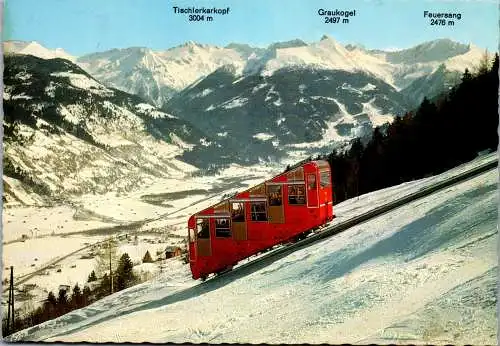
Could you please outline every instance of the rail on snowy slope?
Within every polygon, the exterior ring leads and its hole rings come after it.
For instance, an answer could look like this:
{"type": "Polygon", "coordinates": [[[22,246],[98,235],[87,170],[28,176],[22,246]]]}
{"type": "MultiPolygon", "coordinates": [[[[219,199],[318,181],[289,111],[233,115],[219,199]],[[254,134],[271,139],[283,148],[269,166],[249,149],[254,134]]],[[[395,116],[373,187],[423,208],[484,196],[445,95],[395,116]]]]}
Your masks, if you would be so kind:
{"type": "Polygon", "coordinates": [[[287,246],[283,246],[238,267],[233,270],[209,279],[207,283],[219,277],[239,276],[245,272],[251,269],[252,272],[264,267],[291,253],[317,242],[322,239],[332,236],[359,224],[398,208],[408,203],[432,194],[438,191],[477,176],[498,166],[498,159],[481,165],[474,168],[412,193],[388,203],[382,205],[360,215],[356,216],[338,224],[326,226],[319,232],[305,239],[287,246]]]}

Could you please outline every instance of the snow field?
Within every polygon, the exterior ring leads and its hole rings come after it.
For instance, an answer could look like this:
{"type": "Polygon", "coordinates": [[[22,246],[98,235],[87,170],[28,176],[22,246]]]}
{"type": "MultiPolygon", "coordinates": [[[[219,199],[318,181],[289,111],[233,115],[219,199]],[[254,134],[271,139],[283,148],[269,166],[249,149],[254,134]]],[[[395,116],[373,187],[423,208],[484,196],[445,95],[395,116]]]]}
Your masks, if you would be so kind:
{"type": "Polygon", "coordinates": [[[14,265],[15,273],[15,277],[23,276],[41,268],[45,266],[52,261],[83,247],[85,243],[89,241],[89,238],[79,238],[52,236],[53,237],[27,239],[25,242],[17,242],[3,246],[3,261],[4,269],[14,265]]]}
{"type": "MultiPolygon", "coordinates": [[[[54,237],[59,237],[64,234],[111,226],[115,223],[109,223],[98,220],[74,220],[75,210],[68,206],[57,206],[55,207],[34,207],[4,208],[3,215],[3,228],[2,237],[4,242],[10,242],[21,238],[24,233],[28,238],[52,235],[54,233],[54,237]]],[[[19,243],[18,245],[20,250],[29,243],[19,243]]],[[[4,252],[11,245],[4,245],[4,252]]],[[[32,241],[37,239],[28,239],[32,241]]],[[[34,246],[33,243],[29,246],[34,246]]]]}

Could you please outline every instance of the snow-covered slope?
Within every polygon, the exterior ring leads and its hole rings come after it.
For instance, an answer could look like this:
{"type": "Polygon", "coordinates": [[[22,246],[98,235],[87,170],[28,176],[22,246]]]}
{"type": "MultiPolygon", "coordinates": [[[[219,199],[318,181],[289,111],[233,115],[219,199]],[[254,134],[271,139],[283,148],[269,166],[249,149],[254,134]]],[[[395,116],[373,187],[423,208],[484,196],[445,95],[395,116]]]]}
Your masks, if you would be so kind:
{"type": "MultiPolygon", "coordinates": [[[[494,344],[497,335],[496,292],[498,263],[497,240],[498,171],[494,170],[419,200],[282,258],[263,268],[200,284],[189,279],[188,266],[179,266],[178,270],[159,274],[155,280],[117,293],[87,307],[13,335],[11,341],[109,342],[270,343],[356,343],[494,344]]],[[[439,180],[463,170],[464,166],[439,176],[405,184],[346,201],[336,206],[338,217],[347,217],[373,207],[389,196],[396,197],[413,186],[418,187],[430,179],[439,180]]],[[[476,166],[482,159],[465,166],[476,166]]]]}
{"type": "Polygon", "coordinates": [[[470,48],[467,52],[451,57],[445,62],[445,65],[449,71],[457,71],[461,73],[467,68],[471,69],[471,66],[476,66],[480,63],[478,63],[485,53],[486,51],[474,45],[469,45],[470,48]]]}
{"type": "Polygon", "coordinates": [[[153,104],[161,107],[176,93],[225,65],[233,65],[240,74],[259,74],[267,76],[282,68],[291,68],[312,67],[322,69],[366,73],[380,79],[399,90],[410,86],[412,82],[434,72],[443,64],[448,72],[462,73],[466,67],[470,68],[478,63],[484,51],[471,44],[463,44],[446,39],[439,39],[398,51],[368,50],[364,48],[350,45],[344,46],[328,35],[324,35],[319,41],[308,44],[298,39],[285,42],[272,43],[266,48],[254,47],[244,44],[233,43],[223,47],[191,42],[162,51],[154,51],[148,48],[134,47],[94,53],[75,58],[60,49],[50,50],[35,42],[8,41],[4,43],[5,51],[33,55],[44,58],[62,57],[76,62],[84,69],[105,85],[138,95],[153,104]]]}
{"type": "Polygon", "coordinates": [[[372,75],[399,89],[403,88],[411,84],[415,79],[435,71],[440,65],[444,65],[448,71],[456,71],[462,73],[466,69],[477,64],[484,53],[479,47],[472,45],[466,45],[447,39],[440,39],[423,43],[412,48],[389,52],[373,50],[368,50],[354,46],[344,46],[337,42],[333,37],[325,35],[320,41],[305,45],[296,47],[277,49],[274,58],[262,61],[262,73],[271,74],[280,68],[290,66],[312,66],[324,69],[350,71],[362,71],[372,75]]]}
{"type": "Polygon", "coordinates": [[[411,48],[393,51],[367,50],[355,47],[353,51],[359,51],[364,52],[375,58],[379,61],[384,61],[389,64],[387,67],[390,72],[390,79],[396,87],[401,89],[409,86],[417,79],[433,73],[443,65],[446,71],[458,73],[462,74],[466,68],[470,69],[478,65],[481,58],[486,51],[472,44],[464,44],[453,41],[449,39],[439,39],[423,43],[411,48]]]}

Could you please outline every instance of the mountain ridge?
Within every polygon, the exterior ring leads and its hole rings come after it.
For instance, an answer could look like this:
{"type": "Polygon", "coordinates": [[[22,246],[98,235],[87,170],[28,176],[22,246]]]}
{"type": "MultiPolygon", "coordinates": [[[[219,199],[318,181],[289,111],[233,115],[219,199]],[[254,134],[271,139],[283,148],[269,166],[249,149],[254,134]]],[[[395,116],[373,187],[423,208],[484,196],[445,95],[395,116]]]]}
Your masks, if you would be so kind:
{"type": "MultiPolygon", "coordinates": [[[[426,74],[431,74],[444,64],[447,70],[453,72],[462,72],[466,67],[471,68],[484,52],[473,44],[464,44],[445,38],[424,42],[412,47],[395,51],[388,51],[364,48],[357,45],[341,45],[332,36],[324,35],[319,41],[308,43],[300,39],[271,43],[265,48],[259,48],[243,43],[231,43],[223,47],[215,45],[197,43],[192,41],[163,50],[155,50],[145,47],[131,47],[92,53],[75,58],[77,63],[104,84],[142,97],[156,106],[163,107],[173,95],[216,70],[224,65],[234,65],[241,75],[254,74],[270,75],[282,67],[293,66],[297,67],[314,66],[324,69],[369,72],[399,90],[405,89],[414,81],[426,74]]],[[[11,44],[8,48],[15,51],[15,47],[11,44]]]]}

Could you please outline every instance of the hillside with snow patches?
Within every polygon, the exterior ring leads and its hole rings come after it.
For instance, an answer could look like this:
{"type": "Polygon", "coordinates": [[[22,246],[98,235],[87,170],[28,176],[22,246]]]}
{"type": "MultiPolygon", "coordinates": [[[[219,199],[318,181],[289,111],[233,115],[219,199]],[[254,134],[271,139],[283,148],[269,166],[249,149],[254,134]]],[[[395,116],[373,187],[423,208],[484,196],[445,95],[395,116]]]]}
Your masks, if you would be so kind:
{"type": "MultiPolygon", "coordinates": [[[[289,343],[368,344],[372,343],[419,344],[494,344],[497,336],[496,293],[498,265],[497,243],[498,239],[498,173],[495,169],[416,201],[276,260],[266,266],[238,272],[200,284],[190,278],[189,267],[176,260],[149,282],[119,292],[89,306],[12,335],[7,341],[89,342],[289,343]]],[[[337,218],[333,223],[341,222],[375,206],[395,199],[497,157],[498,153],[493,153],[439,175],[395,186],[345,201],[335,206],[337,218]]]]}
{"type": "Polygon", "coordinates": [[[257,75],[253,74],[240,76],[235,70],[227,67],[223,66],[197,83],[183,90],[170,99],[165,108],[169,112],[189,121],[211,136],[216,137],[223,147],[232,148],[243,158],[251,162],[258,160],[279,160],[294,153],[302,152],[303,157],[320,152],[326,153],[334,147],[353,138],[369,134],[372,128],[392,121],[395,115],[403,115],[406,109],[406,101],[392,86],[370,75],[359,72],[338,71],[315,68],[283,68],[268,76],[257,75]]]}
{"type": "Polygon", "coordinates": [[[140,96],[157,106],[161,106],[175,93],[201,77],[212,72],[220,66],[233,63],[241,60],[239,54],[233,50],[189,42],[184,45],[176,47],[163,51],[156,52],[148,48],[140,48],[136,47],[124,49],[117,49],[105,52],[92,54],[79,57],[77,61],[79,65],[103,83],[140,96]]]}
{"type": "Polygon", "coordinates": [[[112,191],[118,193],[131,190],[160,178],[171,177],[182,177],[198,169],[184,160],[183,155],[188,152],[193,157],[206,155],[204,150],[211,148],[204,144],[204,134],[183,120],[155,108],[137,97],[103,85],[77,66],[64,59],[45,60],[29,55],[6,55],[5,60],[4,83],[4,169],[5,195],[8,201],[16,201],[23,205],[36,203],[37,196],[50,197],[46,202],[62,199],[66,196],[90,193],[101,194],[112,191]]]}

